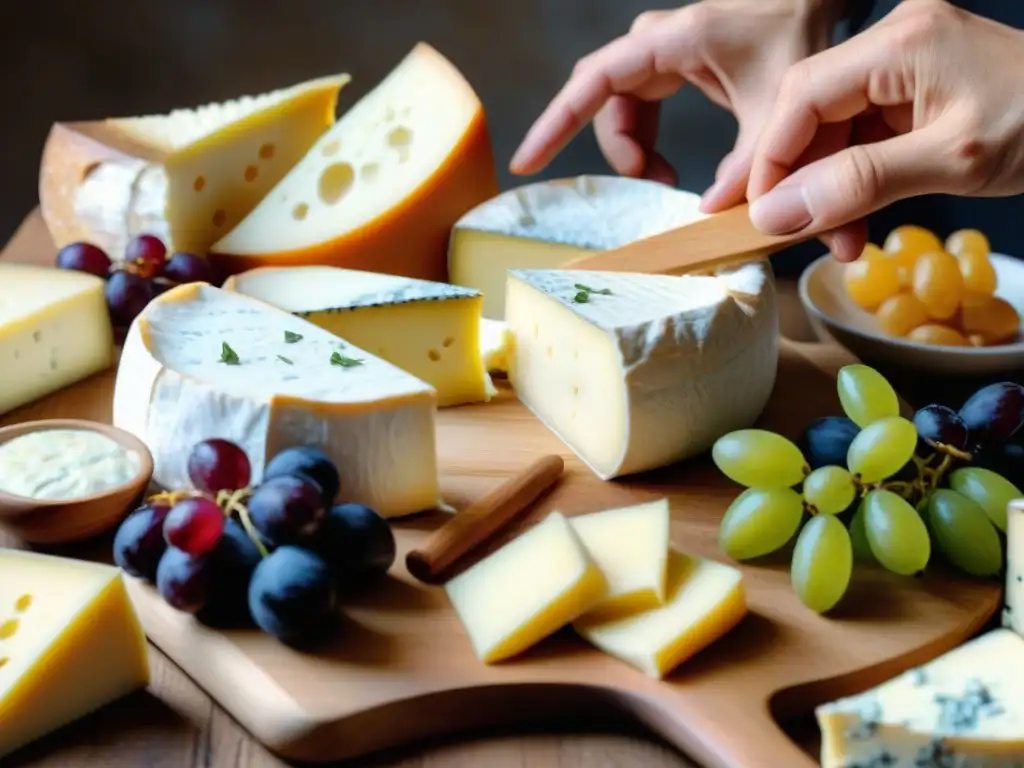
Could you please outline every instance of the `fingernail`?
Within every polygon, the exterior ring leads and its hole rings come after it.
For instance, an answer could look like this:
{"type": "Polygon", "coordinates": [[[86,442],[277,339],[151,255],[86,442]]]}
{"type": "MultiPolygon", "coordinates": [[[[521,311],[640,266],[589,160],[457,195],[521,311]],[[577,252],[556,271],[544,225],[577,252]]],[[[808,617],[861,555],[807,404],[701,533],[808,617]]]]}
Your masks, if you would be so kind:
{"type": "Polygon", "coordinates": [[[703,212],[707,213],[712,211],[716,204],[722,196],[724,186],[721,182],[715,181],[703,194],[698,208],[703,212]]]}
{"type": "Polygon", "coordinates": [[[755,201],[750,207],[750,219],[756,228],[768,234],[780,235],[795,232],[809,225],[813,218],[806,200],[803,187],[796,184],[780,185],[755,201]]]}

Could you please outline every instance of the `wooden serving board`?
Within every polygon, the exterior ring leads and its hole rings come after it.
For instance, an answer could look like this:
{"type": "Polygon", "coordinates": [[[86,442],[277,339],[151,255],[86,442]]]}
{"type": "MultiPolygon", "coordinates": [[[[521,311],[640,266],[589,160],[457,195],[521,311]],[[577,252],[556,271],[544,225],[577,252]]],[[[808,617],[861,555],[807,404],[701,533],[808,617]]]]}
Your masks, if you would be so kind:
{"type": "MultiPolygon", "coordinates": [[[[401,556],[388,580],[348,605],[335,644],[318,655],[301,654],[256,631],[217,632],[164,605],[151,589],[133,582],[132,593],[149,637],[261,742],[288,759],[322,762],[355,756],[394,745],[502,724],[532,724],[614,716],[635,718],[706,765],[718,768],[798,768],[817,764],[785,735],[773,719],[805,714],[821,702],[864,689],[942,653],[976,633],[1001,604],[1001,587],[993,582],[972,581],[937,572],[922,579],[901,578],[872,568],[859,567],[848,597],[829,619],[806,610],[792,593],[786,560],[744,567],[752,613],[731,633],[659,683],[590,647],[566,630],[517,659],[491,668],[479,663],[441,588],[419,585],[401,567],[404,552],[420,543],[445,517],[430,513],[395,523],[401,556]]],[[[558,453],[566,457],[566,476],[510,535],[556,508],[572,515],[664,495],[672,501],[674,543],[689,552],[718,558],[717,527],[723,511],[739,491],[704,458],[620,482],[601,482],[504,389],[495,403],[443,410],[439,416],[438,439],[443,494],[461,509],[541,454],[558,453]]],[[[794,437],[812,417],[840,413],[833,374],[851,359],[837,347],[783,342],[777,386],[760,425],[794,437]]],[[[72,417],[109,421],[113,372],[108,372],[3,417],[0,424],[43,418],[72,417]]],[[[53,252],[42,230],[23,230],[4,255],[11,259],[49,263],[53,252]]]]}

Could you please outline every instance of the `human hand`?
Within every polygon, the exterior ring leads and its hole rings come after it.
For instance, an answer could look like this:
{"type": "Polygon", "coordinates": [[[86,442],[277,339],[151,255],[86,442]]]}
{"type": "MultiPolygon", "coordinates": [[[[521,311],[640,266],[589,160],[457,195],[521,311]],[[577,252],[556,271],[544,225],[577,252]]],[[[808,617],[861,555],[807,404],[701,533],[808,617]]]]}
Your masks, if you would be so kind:
{"type": "Polygon", "coordinates": [[[542,170],[569,141],[593,119],[600,150],[617,173],[675,184],[675,170],[656,150],[660,102],[680,89],[687,81],[697,86],[714,102],[732,111],[739,121],[739,135],[733,150],[718,167],[715,184],[705,194],[701,207],[712,213],[743,201],[759,130],[775,104],[778,88],[791,65],[827,45],[829,34],[844,4],[838,0],[705,0],[675,10],[646,12],[638,17],[628,33],[580,60],[566,84],[530,130],[511,162],[512,173],[529,174],[542,170]]]}
{"type": "Polygon", "coordinates": [[[941,0],[906,0],[875,26],[844,43],[794,65],[784,78],[778,102],[759,139],[747,192],[754,225],[771,234],[801,231],[823,235],[838,260],[851,261],[859,256],[866,240],[865,216],[900,199],[924,194],[945,193],[972,196],[1006,196],[1024,192],[1024,66],[1018,63],[1024,55],[1024,32],[966,13],[941,0]],[[807,163],[807,156],[826,132],[831,143],[840,135],[846,148],[807,163]]]}

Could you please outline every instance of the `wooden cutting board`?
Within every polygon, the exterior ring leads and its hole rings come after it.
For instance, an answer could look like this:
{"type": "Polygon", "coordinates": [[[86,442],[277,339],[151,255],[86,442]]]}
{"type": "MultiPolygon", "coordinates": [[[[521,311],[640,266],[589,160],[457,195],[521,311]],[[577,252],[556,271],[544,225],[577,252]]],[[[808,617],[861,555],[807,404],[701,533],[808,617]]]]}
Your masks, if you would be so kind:
{"type": "MultiPolygon", "coordinates": [[[[859,568],[847,599],[830,619],[806,611],[791,591],[785,557],[777,563],[744,568],[752,613],[736,630],[659,683],[589,647],[566,630],[516,660],[492,668],[479,664],[441,589],[418,585],[398,564],[385,584],[346,606],[343,623],[332,649],[315,656],[300,654],[257,632],[215,632],[166,606],[148,587],[132,583],[132,593],[149,637],[262,743],[289,759],[318,762],[340,759],[403,743],[494,726],[607,721],[608,717],[635,718],[703,763],[716,768],[799,768],[816,764],[786,736],[773,720],[807,713],[820,702],[862,690],[952,648],[979,630],[1001,605],[1001,586],[936,572],[922,579],[905,579],[870,568],[859,568]]],[[[443,494],[460,509],[543,453],[558,453],[566,457],[566,477],[518,528],[557,508],[570,515],[666,495],[672,502],[674,542],[687,551],[716,558],[718,520],[738,490],[704,458],[624,481],[600,482],[504,389],[495,403],[444,410],[439,416],[438,443],[443,494]]],[[[851,359],[836,347],[783,342],[777,387],[760,425],[794,437],[811,418],[840,412],[833,374],[851,359]]],[[[0,425],[51,416],[109,420],[113,372],[108,372],[3,417],[0,425]]],[[[4,257],[50,264],[53,250],[41,231],[31,230],[14,239],[4,257]]],[[[395,523],[401,554],[420,543],[445,517],[431,513],[395,523]]]]}

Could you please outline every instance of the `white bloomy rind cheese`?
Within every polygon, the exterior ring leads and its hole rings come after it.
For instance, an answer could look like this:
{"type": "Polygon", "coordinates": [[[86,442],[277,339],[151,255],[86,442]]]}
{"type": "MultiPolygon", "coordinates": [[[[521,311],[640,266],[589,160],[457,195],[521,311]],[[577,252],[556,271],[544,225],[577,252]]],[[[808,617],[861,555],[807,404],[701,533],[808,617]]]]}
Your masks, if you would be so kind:
{"type": "Polygon", "coordinates": [[[253,465],[253,482],[259,482],[266,462],[284,448],[300,445],[320,448],[336,463],[341,477],[340,500],[363,502],[389,517],[436,507],[439,502],[435,438],[436,393],[432,387],[398,368],[340,340],[323,329],[259,301],[202,284],[177,287],[153,301],[133,323],[124,346],[114,394],[113,424],[142,438],[154,456],[154,481],[170,489],[190,488],[186,460],[194,444],[209,438],[226,438],[245,449],[253,465]],[[237,355],[237,363],[221,362],[226,353],[237,355]]]}
{"type": "Polygon", "coordinates": [[[509,377],[520,400],[603,479],[649,470],[689,458],[709,448],[718,437],[730,431],[750,426],[759,416],[773,391],[778,361],[778,323],[773,280],[768,264],[753,264],[713,276],[662,276],[552,270],[511,270],[506,293],[506,318],[516,342],[509,358],[509,377]]]}
{"type": "Polygon", "coordinates": [[[110,367],[114,356],[114,339],[104,294],[103,279],[79,272],[0,262],[0,414],[26,404],[110,367]]]}
{"type": "Polygon", "coordinates": [[[1024,639],[1009,630],[1001,629],[986,634],[917,669],[912,670],[864,693],[819,707],[816,713],[822,732],[822,768],[854,768],[882,766],[889,768],[951,767],[956,768],[1016,768],[1024,763],[1024,707],[1019,682],[1024,679],[1024,639]]]}
{"type": "Polygon", "coordinates": [[[303,157],[310,146],[334,123],[339,89],[350,80],[346,74],[313,80],[265,94],[158,115],[55,125],[45,146],[40,174],[40,196],[42,215],[58,247],[77,240],[92,241],[119,259],[130,237],[143,232],[157,235],[173,250],[202,253],[246,216],[278,181],[303,157]]]}
{"type": "Polygon", "coordinates": [[[147,643],[119,570],[105,565],[8,549],[0,550],[0,759],[24,745],[148,684],[149,676],[147,643]]]}
{"type": "Polygon", "coordinates": [[[489,400],[494,391],[482,358],[480,318],[482,297],[477,291],[453,285],[364,271],[316,267],[260,268],[230,278],[223,288],[255,298],[298,316],[399,367],[435,387],[441,407],[489,400]]]}

